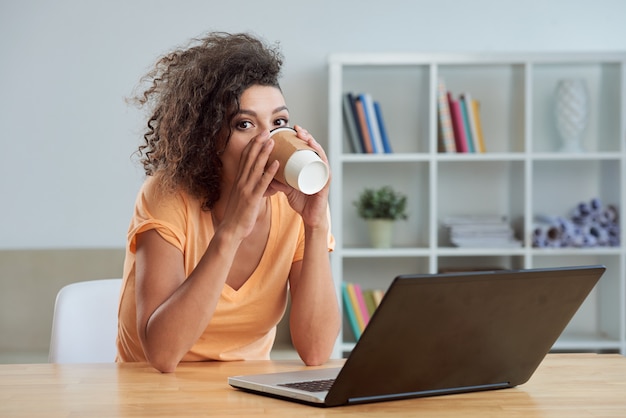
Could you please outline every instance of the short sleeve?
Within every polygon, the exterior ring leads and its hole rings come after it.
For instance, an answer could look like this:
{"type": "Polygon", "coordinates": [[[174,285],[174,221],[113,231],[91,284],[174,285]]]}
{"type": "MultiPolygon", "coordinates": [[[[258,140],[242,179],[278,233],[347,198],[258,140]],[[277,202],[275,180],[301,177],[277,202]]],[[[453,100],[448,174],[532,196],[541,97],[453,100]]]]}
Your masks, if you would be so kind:
{"type": "Polygon", "coordinates": [[[136,236],[140,233],[154,229],[169,243],[182,251],[185,246],[185,239],[184,228],[186,221],[185,199],[182,195],[174,193],[166,193],[159,190],[158,185],[153,178],[149,178],[139,191],[135,205],[134,213],[128,233],[129,250],[135,254],[136,248],[136,236]]]}

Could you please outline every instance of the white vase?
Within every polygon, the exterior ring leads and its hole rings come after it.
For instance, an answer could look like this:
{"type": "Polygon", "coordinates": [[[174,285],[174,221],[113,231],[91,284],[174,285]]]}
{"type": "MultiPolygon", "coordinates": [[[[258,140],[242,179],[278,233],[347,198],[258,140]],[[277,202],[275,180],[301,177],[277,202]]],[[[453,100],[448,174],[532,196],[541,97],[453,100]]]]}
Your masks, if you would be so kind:
{"type": "Polygon", "coordinates": [[[375,248],[390,248],[392,239],[393,232],[393,228],[395,221],[388,219],[368,219],[367,222],[370,240],[371,245],[375,248]]]}
{"type": "Polygon", "coordinates": [[[576,153],[585,152],[582,143],[583,135],[588,123],[589,107],[589,97],[585,81],[581,79],[563,79],[558,82],[555,93],[556,103],[555,111],[556,117],[556,125],[562,141],[561,147],[559,151],[563,152],[576,153]]]}

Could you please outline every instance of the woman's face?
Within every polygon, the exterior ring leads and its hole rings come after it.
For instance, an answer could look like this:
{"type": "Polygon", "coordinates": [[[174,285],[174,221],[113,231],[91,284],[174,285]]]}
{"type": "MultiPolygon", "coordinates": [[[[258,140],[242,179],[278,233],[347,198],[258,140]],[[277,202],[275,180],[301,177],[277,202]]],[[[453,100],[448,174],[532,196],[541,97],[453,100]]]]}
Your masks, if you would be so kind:
{"type": "Polygon", "coordinates": [[[268,131],[281,126],[289,126],[289,113],[283,95],[277,87],[254,85],[243,91],[240,100],[240,110],[233,118],[231,128],[232,133],[222,157],[224,178],[231,184],[237,173],[240,158],[243,150],[250,140],[264,131],[268,131]]]}

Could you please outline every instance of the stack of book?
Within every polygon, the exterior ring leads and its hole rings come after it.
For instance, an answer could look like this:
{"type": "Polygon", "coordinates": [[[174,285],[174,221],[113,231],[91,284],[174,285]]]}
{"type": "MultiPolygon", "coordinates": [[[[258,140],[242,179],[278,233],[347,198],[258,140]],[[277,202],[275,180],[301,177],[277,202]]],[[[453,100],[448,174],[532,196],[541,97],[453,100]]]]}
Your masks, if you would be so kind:
{"type": "Polygon", "coordinates": [[[510,225],[506,216],[498,215],[460,215],[458,216],[450,216],[443,219],[443,226],[447,229],[451,244],[458,247],[471,248],[502,248],[519,247],[522,245],[521,241],[515,238],[513,229],[510,225]]]}
{"type": "Polygon", "coordinates": [[[460,94],[457,99],[453,95],[446,87],[444,79],[440,77],[438,81],[438,124],[439,146],[440,152],[453,153],[482,153],[486,152],[480,114],[480,106],[478,101],[471,97],[470,93],[466,92],[460,94]]]}
{"type": "Polygon", "coordinates": [[[358,283],[342,282],[342,296],[345,313],[347,317],[356,340],[358,340],[374,312],[379,305],[384,294],[384,290],[374,289],[368,289],[364,290],[358,283]]]}
{"type": "Polygon", "coordinates": [[[378,101],[375,101],[369,93],[363,93],[357,94],[349,92],[344,94],[343,99],[343,113],[345,122],[350,140],[351,148],[354,153],[392,153],[392,151],[382,115],[381,107],[378,101]]]}

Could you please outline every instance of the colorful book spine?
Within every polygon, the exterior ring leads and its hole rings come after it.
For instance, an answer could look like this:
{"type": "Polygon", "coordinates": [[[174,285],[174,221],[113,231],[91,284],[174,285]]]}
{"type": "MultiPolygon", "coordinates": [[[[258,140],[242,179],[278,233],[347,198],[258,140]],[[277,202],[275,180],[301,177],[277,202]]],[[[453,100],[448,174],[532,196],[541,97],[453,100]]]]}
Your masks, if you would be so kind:
{"type": "Polygon", "coordinates": [[[471,129],[470,122],[470,117],[466,98],[466,94],[462,94],[459,99],[459,104],[461,109],[462,119],[462,123],[464,128],[466,140],[467,144],[468,152],[471,153],[475,152],[474,142],[471,129]]]}
{"type": "Polygon", "coordinates": [[[464,100],[466,104],[468,115],[469,128],[471,132],[472,140],[473,142],[474,152],[480,153],[484,153],[484,144],[480,143],[482,142],[478,129],[479,119],[478,114],[477,101],[471,97],[469,93],[465,93],[464,100]]]}
{"type": "Polygon", "coordinates": [[[362,323],[359,324],[362,325],[362,333],[369,322],[370,317],[368,309],[365,301],[363,292],[361,286],[355,282],[353,285],[354,290],[360,315],[362,319],[362,323]]]}
{"type": "Polygon", "coordinates": [[[374,298],[374,290],[370,289],[368,289],[363,291],[363,295],[367,308],[370,318],[370,320],[375,311],[378,305],[377,304],[374,298]]]}
{"type": "Polygon", "coordinates": [[[392,153],[393,151],[389,140],[384,122],[384,119],[382,114],[382,110],[379,102],[375,101],[373,103],[375,111],[381,138],[382,142],[383,149],[385,153],[392,153]]]}
{"type": "Polygon", "coordinates": [[[368,93],[363,93],[358,96],[363,104],[364,111],[373,149],[373,153],[383,153],[382,138],[381,140],[380,131],[375,112],[371,95],[368,93]]]}
{"type": "Polygon", "coordinates": [[[472,108],[473,112],[472,112],[474,119],[474,123],[476,130],[476,135],[478,139],[478,147],[480,152],[482,153],[486,152],[486,147],[485,145],[483,132],[480,114],[480,104],[476,99],[472,99],[472,108]]]}
{"type": "Polygon", "coordinates": [[[351,305],[356,317],[359,331],[361,333],[365,328],[365,324],[358,301],[355,287],[353,283],[348,283],[347,287],[349,296],[351,303],[351,305]]]}
{"type": "Polygon", "coordinates": [[[384,291],[380,289],[374,289],[372,293],[373,298],[376,306],[377,307],[379,306],[382,300],[384,295],[384,291]]]}
{"type": "Polygon", "coordinates": [[[449,103],[447,97],[447,90],[444,79],[440,77],[438,84],[438,115],[439,135],[439,139],[442,151],[448,153],[453,153],[457,151],[455,141],[450,111],[449,103]]]}
{"type": "Polygon", "coordinates": [[[344,308],[344,311],[348,317],[348,321],[352,330],[356,340],[360,339],[361,331],[360,326],[359,326],[356,314],[354,310],[354,306],[351,299],[349,290],[348,289],[349,283],[343,281],[342,286],[342,296],[344,308]]]}
{"type": "Polygon", "coordinates": [[[366,153],[374,153],[374,149],[372,143],[371,137],[369,133],[369,127],[368,127],[366,115],[363,103],[361,99],[357,98],[355,105],[356,105],[357,113],[359,121],[359,125],[361,129],[363,139],[363,143],[364,149],[366,153]]]}
{"type": "Polygon", "coordinates": [[[451,112],[451,116],[457,152],[466,153],[468,152],[467,140],[465,134],[463,120],[460,105],[458,101],[453,98],[450,92],[448,92],[447,95],[450,108],[451,112]]]}
{"type": "Polygon", "coordinates": [[[363,153],[363,149],[360,131],[358,125],[358,121],[354,109],[354,98],[351,92],[343,95],[343,111],[344,119],[349,137],[353,153],[363,153]]]}

